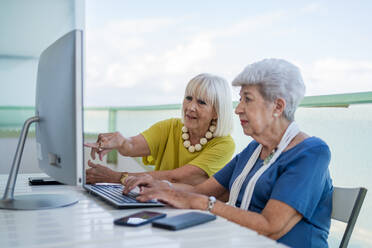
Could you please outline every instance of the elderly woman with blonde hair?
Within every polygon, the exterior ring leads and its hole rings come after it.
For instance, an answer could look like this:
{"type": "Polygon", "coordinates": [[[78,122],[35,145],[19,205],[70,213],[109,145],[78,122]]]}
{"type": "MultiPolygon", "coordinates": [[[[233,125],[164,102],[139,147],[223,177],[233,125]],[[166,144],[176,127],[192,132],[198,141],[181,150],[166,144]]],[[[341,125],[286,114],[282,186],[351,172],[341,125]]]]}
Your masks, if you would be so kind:
{"type": "Polygon", "coordinates": [[[235,110],[240,119],[244,134],[252,137],[253,141],[240,153],[233,158],[227,165],[208,180],[196,186],[184,185],[174,185],[170,187],[148,176],[137,178],[128,178],[125,183],[125,194],[135,186],[141,186],[141,194],[137,199],[143,201],[155,198],[178,208],[187,208],[205,210],[247,227],[291,247],[328,247],[327,240],[329,230],[332,205],[332,195],[333,189],[329,171],[330,151],[326,143],[320,139],[302,132],[294,121],[295,110],[304,96],[305,88],[299,69],[287,61],[276,59],[266,59],[247,66],[235,79],[232,84],[240,87],[240,101],[235,110]]]}
{"type": "Polygon", "coordinates": [[[235,145],[230,135],[233,127],[233,113],[231,93],[230,87],[225,79],[211,74],[200,74],[190,80],[186,88],[182,108],[182,118],[173,118],[158,122],[145,131],[133,137],[128,138],[124,137],[118,132],[113,133],[99,134],[97,142],[84,144],[92,149],[90,154],[94,160],[97,154],[100,159],[115,148],[122,156],[143,157],[143,163],[155,165],[155,171],[141,173],[119,172],[114,171],[104,166],[87,161],[91,168],[86,171],[86,183],[97,183],[101,182],[118,183],[123,182],[129,176],[141,176],[147,174],[156,179],[193,185],[203,182],[223,167],[231,158],[235,149],[235,145]]]}

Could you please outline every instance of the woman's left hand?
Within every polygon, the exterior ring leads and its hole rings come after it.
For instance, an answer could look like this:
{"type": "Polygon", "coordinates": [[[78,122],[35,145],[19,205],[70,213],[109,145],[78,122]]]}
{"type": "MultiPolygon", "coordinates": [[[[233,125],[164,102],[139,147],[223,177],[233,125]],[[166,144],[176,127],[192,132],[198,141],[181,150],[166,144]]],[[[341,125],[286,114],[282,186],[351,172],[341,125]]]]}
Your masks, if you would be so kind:
{"type": "Polygon", "coordinates": [[[121,173],[119,172],[114,171],[107,167],[99,164],[96,164],[88,160],[88,164],[90,168],[86,170],[86,183],[90,184],[106,182],[107,183],[116,183],[120,181],[121,173]]]}

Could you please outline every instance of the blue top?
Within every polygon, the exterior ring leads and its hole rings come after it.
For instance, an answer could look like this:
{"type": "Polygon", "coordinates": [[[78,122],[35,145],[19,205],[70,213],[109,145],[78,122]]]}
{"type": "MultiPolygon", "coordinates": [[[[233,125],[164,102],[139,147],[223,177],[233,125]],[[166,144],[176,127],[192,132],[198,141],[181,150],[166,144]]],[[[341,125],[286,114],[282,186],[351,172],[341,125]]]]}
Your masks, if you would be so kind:
{"type": "MultiPolygon", "coordinates": [[[[261,175],[256,184],[252,198],[250,203],[249,210],[259,213],[264,209],[269,199],[275,199],[285,203],[297,210],[304,217],[287,233],[277,241],[292,247],[328,247],[327,239],[329,231],[332,206],[332,195],[333,191],[332,182],[328,168],[331,154],[329,149],[326,143],[320,139],[315,137],[311,137],[306,139],[292,148],[282,153],[274,163],[261,175]]],[[[253,140],[241,153],[236,156],[222,169],[214,175],[215,179],[224,187],[230,191],[233,183],[236,178],[242,171],[252,154],[259,144],[253,140]]],[[[237,208],[240,205],[248,182],[255,173],[263,164],[263,160],[258,159],[251,171],[248,174],[243,184],[236,203],[237,208]]]]}

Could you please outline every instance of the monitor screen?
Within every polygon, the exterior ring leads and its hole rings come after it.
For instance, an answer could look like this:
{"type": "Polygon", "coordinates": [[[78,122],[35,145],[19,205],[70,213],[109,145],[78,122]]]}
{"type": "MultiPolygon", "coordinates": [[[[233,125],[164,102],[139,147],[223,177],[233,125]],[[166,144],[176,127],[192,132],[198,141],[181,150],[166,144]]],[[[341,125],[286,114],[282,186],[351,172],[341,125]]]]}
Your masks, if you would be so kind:
{"type": "Polygon", "coordinates": [[[83,52],[83,32],[79,30],[73,30],[56,41],[43,51],[39,59],[36,93],[36,116],[27,119],[22,129],[13,163],[3,197],[0,201],[0,209],[21,209],[25,210],[54,208],[67,206],[78,202],[78,198],[72,194],[38,194],[14,195],[15,184],[25,142],[30,125],[36,121],[37,156],[40,168],[47,174],[60,182],[71,185],[81,185],[83,180],[82,174],[83,170],[83,91],[84,69],[83,52]]]}
{"type": "Polygon", "coordinates": [[[81,30],[73,30],[59,39],[42,52],[39,61],[37,77],[36,96],[36,116],[40,117],[36,125],[36,138],[37,156],[41,170],[58,181],[70,185],[82,185],[83,149],[83,39],[81,30]]]}

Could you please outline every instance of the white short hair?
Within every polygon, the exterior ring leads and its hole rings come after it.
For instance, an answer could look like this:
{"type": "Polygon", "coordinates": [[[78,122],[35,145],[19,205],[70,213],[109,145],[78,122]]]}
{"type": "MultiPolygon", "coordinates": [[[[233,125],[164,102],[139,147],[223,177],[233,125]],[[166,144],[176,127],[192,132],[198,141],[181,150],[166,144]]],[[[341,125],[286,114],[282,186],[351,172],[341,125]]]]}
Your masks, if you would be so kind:
{"type": "Polygon", "coordinates": [[[259,86],[259,91],[265,100],[272,102],[279,98],[285,99],[286,105],[283,114],[286,119],[290,121],[294,121],[294,114],[298,106],[305,94],[305,86],[300,71],[298,67],[282,59],[265,59],[258,62],[253,63],[249,65],[233,80],[232,85],[234,86],[257,85],[259,86]]]}
{"type": "MultiPolygon", "coordinates": [[[[214,137],[226,136],[232,133],[233,125],[233,114],[232,95],[230,87],[228,83],[224,78],[217,76],[205,73],[198,75],[190,80],[186,88],[185,92],[185,96],[194,96],[198,98],[202,99],[212,106],[216,112],[217,116],[217,122],[216,129],[214,133],[214,137]]],[[[182,120],[184,120],[184,114],[182,110],[182,120]]]]}

